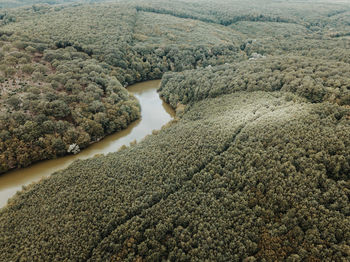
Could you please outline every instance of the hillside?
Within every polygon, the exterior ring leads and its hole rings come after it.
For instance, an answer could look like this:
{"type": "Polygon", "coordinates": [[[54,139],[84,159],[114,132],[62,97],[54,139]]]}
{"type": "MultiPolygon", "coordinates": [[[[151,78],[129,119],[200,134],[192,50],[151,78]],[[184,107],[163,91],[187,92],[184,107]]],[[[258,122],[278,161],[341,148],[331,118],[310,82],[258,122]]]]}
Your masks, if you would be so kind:
{"type": "MultiPolygon", "coordinates": [[[[13,168],[24,167],[39,160],[54,158],[67,154],[70,145],[77,144],[79,148],[83,148],[111,133],[122,129],[139,117],[138,103],[132,98],[128,96],[124,87],[135,82],[160,78],[165,71],[181,71],[209,65],[221,64],[245,59],[246,55],[239,49],[241,34],[220,25],[208,24],[198,21],[178,18],[167,15],[139,12],[133,4],[107,4],[65,5],[55,6],[41,5],[29,8],[10,9],[4,17],[0,33],[3,40],[1,54],[4,58],[1,78],[6,87],[8,81],[25,82],[22,84],[34,83],[29,87],[44,85],[46,89],[45,95],[28,98],[26,94],[27,90],[16,89],[5,93],[1,102],[9,105],[7,111],[3,111],[0,118],[2,122],[0,167],[0,173],[13,168]],[[19,75],[14,72],[21,67],[25,67],[26,73],[19,75]],[[186,23],[188,30],[184,32],[181,29],[186,23]],[[24,138],[23,132],[34,133],[24,138]],[[162,25],[162,28],[153,27],[154,24],[162,25]],[[7,23],[6,17],[14,17],[7,23]],[[20,61],[23,55],[28,61],[20,61]],[[204,32],[212,32],[212,35],[205,35],[204,32]],[[40,65],[40,71],[34,67],[40,65]],[[32,140],[40,140],[33,144],[32,140]],[[54,111],[60,111],[57,116],[54,111]],[[15,121],[8,121],[9,117],[15,121]]],[[[37,94],[43,92],[36,89],[37,94]]]]}
{"type": "Polygon", "coordinates": [[[0,112],[0,173],[16,167],[24,167],[39,160],[55,158],[66,154],[70,145],[75,144],[83,148],[107,135],[124,128],[133,121],[139,118],[140,110],[137,101],[126,91],[115,77],[108,76],[110,70],[104,67],[84,53],[78,51],[72,47],[51,51],[38,52],[34,47],[23,43],[2,41],[0,49],[0,56],[4,57],[0,63],[1,73],[0,71],[1,93],[0,102],[3,106],[0,112]]]}
{"type": "Polygon", "coordinates": [[[143,257],[147,260],[160,260],[164,258],[184,260],[208,258],[223,260],[253,256],[269,259],[280,259],[292,255],[305,259],[309,257],[321,258],[327,256],[337,259],[343,256],[338,250],[346,252],[349,226],[348,215],[348,184],[346,180],[349,172],[350,142],[348,111],[329,105],[317,105],[289,100],[288,95],[260,92],[240,92],[196,103],[179,122],[133,147],[107,156],[79,162],[17,195],[1,213],[0,219],[2,244],[1,250],[2,258],[16,259],[30,257],[47,260],[61,260],[65,259],[103,261],[115,258],[131,260],[143,257]]]}
{"type": "Polygon", "coordinates": [[[0,172],[40,160],[65,155],[70,144],[77,143],[81,148],[125,127],[139,116],[139,103],[124,89],[129,84],[146,80],[162,78],[159,95],[177,111],[176,119],[140,142],[110,154],[74,162],[71,166],[23,189],[0,210],[0,261],[319,261],[350,261],[350,54],[349,23],[350,5],[342,1],[297,1],[250,0],[246,2],[234,0],[146,1],[133,0],[108,3],[82,3],[59,5],[39,5],[7,9],[0,21],[0,78],[1,82],[0,137],[0,172]]]}

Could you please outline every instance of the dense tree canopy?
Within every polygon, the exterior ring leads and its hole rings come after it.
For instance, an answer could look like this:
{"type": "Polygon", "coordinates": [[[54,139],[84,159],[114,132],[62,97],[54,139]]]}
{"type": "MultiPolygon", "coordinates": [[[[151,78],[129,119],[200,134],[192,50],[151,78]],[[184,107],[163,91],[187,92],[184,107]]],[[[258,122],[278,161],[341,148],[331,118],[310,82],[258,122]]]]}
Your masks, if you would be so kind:
{"type": "Polygon", "coordinates": [[[33,161],[63,155],[72,143],[84,146],[124,127],[139,116],[138,102],[123,87],[134,82],[162,77],[159,94],[177,110],[177,118],[166,127],[136,144],[111,154],[73,163],[70,167],[22,190],[0,212],[0,260],[11,261],[31,260],[38,261],[295,261],[350,261],[350,65],[350,5],[344,1],[310,1],[234,0],[144,1],[134,0],[103,3],[56,5],[38,5],[0,11],[0,80],[1,84],[0,133],[0,172],[16,166],[24,166],[33,161]]]}
{"type": "Polygon", "coordinates": [[[198,102],[189,109],[178,123],[134,146],[114,154],[79,162],[19,194],[1,213],[0,219],[2,243],[1,255],[13,259],[31,257],[37,259],[61,260],[65,259],[103,261],[112,259],[131,260],[137,259],[156,260],[169,259],[173,261],[200,260],[237,260],[253,256],[260,258],[279,260],[290,256],[303,260],[328,256],[336,260],[346,255],[349,231],[347,189],[350,153],[349,112],[336,105],[303,103],[296,97],[295,102],[289,101],[289,95],[257,91],[253,92],[240,92],[198,102]],[[22,250],[13,253],[12,242],[22,250]]]}
{"type": "Polygon", "coordinates": [[[4,57],[0,78],[5,81],[3,101],[9,106],[1,117],[3,133],[1,147],[0,173],[16,167],[22,167],[39,160],[51,158],[65,154],[70,144],[76,143],[82,148],[106,135],[126,127],[132,121],[138,118],[137,102],[127,95],[125,89],[120,86],[119,82],[125,86],[138,81],[160,78],[165,71],[181,71],[198,67],[221,64],[245,59],[246,55],[240,48],[241,38],[240,34],[220,25],[211,25],[194,20],[190,23],[186,20],[167,15],[138,12],[135,5],[119,4],[62,5],[58,6],[38,5],[28,8],[13,9],[5,12],[1,29],[2,47],[0,55],[4,57]],[[36,125],[31,127],[37,130],[36,135],[27,137],[24,141],[22,133],[27,129],[15,129],[31,120],[36,125]],[[17,120],[13,123],[7,120],[12,117],[12,113],[22,115],[21,122],[17,120]],[[33,140],[44,140],[39,144],[31,144],[33,140]],[[13,21],[5,22],[5,17],[13,17],[13,21]],[[54,126],[57,121],[61,126],[59,130],[54,126]],[[21,145],[21,151],[17,152],[17,143],[21,145]],[[184,25],[188,28],[186,32],[181,32],[184,25]],[[15,85],[26,86],[20,90],[15,85]],[[22,69],[15,73],[20,64],[22,69]],[[205,32],[213,32],[208,37],[205,32]],[[8,88],[13,89],[10,94],[8,88]]]}
{"type": "Polygon", "coordinates": [[[275,56],[266,58],[252,58],[247,61],[233,64],[194,70],[185,71],[180,73],[168,73],[164,75],[161,86],[159,90],[162,97],[175,108],[179,102],[185,104],[195,101],[239,91],[286,91],[294,93],[309,100],[312,103],[328,101],[329,102],[350,106],[350,64],[342,62],[330,61],[322,59],[315,59],[305,58],[298,56],[275,56]]]}
{"type": "Polygon", "coordinates": [[[1,52],[3,58],[0,64],[1,97],[0,102],[3,106],[0,112],[0,150],[1,154],[0,163],[0,173],[16,167],[23,167],[39,160],[48,159],[66,154],[70,144],[77,143],[81,149],[106,135],[124,128],[131,122],[139,117],[140,112],[137,101],[126,91],[115,77],[109,76],[110,68],[99,63],[84,53],[78,51],[72,47],[55,50],[46,50],[43,54],[39,53],[31,46],[22,45],[21,43],[1,42],[1,52]]]}
{"type": "Polygon", "coordinates": [[[25,8],[22,12],[13,12],[17,22],[6,25],[3,30],[8,33],[13,33],[10,38],[34,42],[41,46],[46,46],[50,48],[57,48],[72,46],[78,50],[86,53],[99,61],[103,61],[115,67],[115,75],[122,84],[129,84],[139,81],[160,78],[164,72],[171,70],[176,71],[195,68],[199,66],[213,64],[222,64],[226,62],[232,62],[238,59],[242,59],[246,56],[239,48],[241,41],[240,34],[223,26],[213,25],[194,20],[190,21],[167,15],[143,12],[138,12],[134,5],[118,4],[94,4],[90,5],[78,5],[73,7],[51,8],[46,7],[40,12],[25,8]],[[186,31],[181,30],[186,25],[186,31]],[[213,33],[208,35],[208,31],[213,33]]]}

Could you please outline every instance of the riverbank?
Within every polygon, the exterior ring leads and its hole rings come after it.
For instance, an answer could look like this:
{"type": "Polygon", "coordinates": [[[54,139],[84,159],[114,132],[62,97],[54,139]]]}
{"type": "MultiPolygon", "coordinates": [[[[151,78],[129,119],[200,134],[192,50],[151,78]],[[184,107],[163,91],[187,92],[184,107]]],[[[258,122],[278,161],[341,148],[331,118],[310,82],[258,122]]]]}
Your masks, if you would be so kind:
{"type": "Polygon", "coordinates": [[[165,124],[169,122],[175,115],[175,111],[158,96],[157,89],[161,80],[154,80],[152,81],[147,81],[129,86],[127,89],[131,93],[139,100],[141,107],[141,118],[132,123],[125,129],[114,134],[108,136],[98,142],[93,144],[86,148],[76,155],[68,155],[57,159],[42,161],[25,168],[13,170],[4,174],[0,175],[0,207],[5,206],[8,199],[24,186],[44,178],[57,171],[67,167],[76,160],[81,159],[86,159],[94,156],[98,154],[106,154],[117,151],[121,146],[130,144],[130,142],[142,140],[146,135],[151,134],[154,129],[159,129],[165,124]]]}

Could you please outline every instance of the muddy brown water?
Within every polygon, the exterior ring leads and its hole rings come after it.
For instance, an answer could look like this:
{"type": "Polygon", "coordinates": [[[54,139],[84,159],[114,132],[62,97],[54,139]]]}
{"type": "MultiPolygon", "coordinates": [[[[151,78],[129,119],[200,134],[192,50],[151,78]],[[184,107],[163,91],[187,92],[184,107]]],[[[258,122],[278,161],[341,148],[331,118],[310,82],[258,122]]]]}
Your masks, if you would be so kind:
{"type": "Polygon", "coordinates": [[[141,118],[129,125],[127,129],[121,131],[106,137],[100,141],[89,146],[76,155],[69,155],[56,159],[43,161],[32,165],[26,168],[18,169],[8,172],[0,176],[0,208],[5,206],[7,202],[17,191],[21,190],[22,186],[30,184],[50,175],[54,172],[68,167],[72,162],[78,159],[86,159],[92,157],[97,154],[106,154],[111,152],[115,152],[123,145],[128,145],[135,140],[139,142],[147,135],[152,133],[153,130],[159,130],[165,124],[175,117],[175,111],[167,104],[161,100],[156,90],[159,86],[160,80],[148,81],[129,86],[127,89],[131,93],[139,100],[141,107],[141,118]]]}

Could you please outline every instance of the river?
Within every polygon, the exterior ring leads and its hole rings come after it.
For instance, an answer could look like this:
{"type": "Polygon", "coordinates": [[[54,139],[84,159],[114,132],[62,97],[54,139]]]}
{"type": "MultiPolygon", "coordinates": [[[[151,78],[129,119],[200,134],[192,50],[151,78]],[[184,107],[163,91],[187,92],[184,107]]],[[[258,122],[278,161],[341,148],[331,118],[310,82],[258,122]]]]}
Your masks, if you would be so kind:
{"type": "Polygon", "coordinates": [[[67,167],[75,160],[80,159],[86,159],[92,157],[97,154],[105,154],[117,151],[122,145],[129,145],[133,140],[139,141],[143,139],[146,135],[151,134],[153,130],[157,130],[170,121],[175,115],[174,110],[167,104],[161,100],[156,90],[160,84],[160,80],[148,81],[132,85],[127,88],[129,92],[134,94],[139,101],[141,106],[141,118],[129,125],[127,129],[121,131],[106,137],[100,141],[91,145],[76,155],[69,155],[56,159],[44,161],[34,164],[26,168],[18,169],[8,172],[0,176],[0,208],[6,205],[8,199],[12,196],[25,185],[39,181],[40,179],[48,176],[54,172],[67,167]]]}

